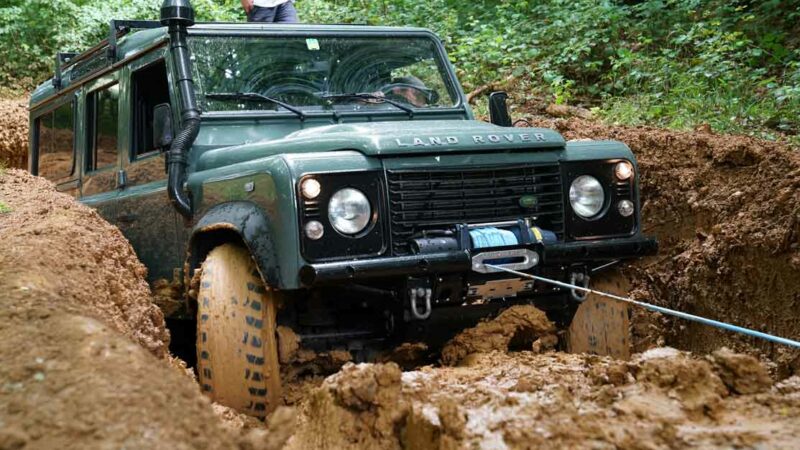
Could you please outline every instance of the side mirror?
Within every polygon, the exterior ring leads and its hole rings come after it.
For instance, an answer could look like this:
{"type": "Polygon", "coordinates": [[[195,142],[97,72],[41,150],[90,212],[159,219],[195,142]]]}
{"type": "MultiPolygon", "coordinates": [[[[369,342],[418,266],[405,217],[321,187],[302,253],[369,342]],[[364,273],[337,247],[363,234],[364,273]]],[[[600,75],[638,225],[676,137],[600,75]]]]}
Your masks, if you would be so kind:
{"type": "Polygon", "coordinates": [[[169,147],[173,140],[172,114],[170,105],[167,103],[163,103],[156,105],[153,109],[153,142],[155,146],[163,150],[169,147]]]}
{"type": "Polygon", "coordinates": [[[511,127],[512,125],[506,102],[508,95],[505,91],[499,91],[498,92],[494,92],[489,95],[489,106],[490,122],[493,124],[504,127],[511,127]]]}

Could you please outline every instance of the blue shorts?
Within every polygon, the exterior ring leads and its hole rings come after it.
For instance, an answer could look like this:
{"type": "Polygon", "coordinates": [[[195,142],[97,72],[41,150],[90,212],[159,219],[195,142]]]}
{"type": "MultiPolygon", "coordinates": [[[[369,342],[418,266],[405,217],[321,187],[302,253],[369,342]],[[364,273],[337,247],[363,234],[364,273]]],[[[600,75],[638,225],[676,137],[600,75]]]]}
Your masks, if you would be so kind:
{"type": "Polygon", "coordinates": [[[286,23],[299,23],[297,12],[292,2],[289,1],[275,7],[262,7],[254,6],[248,15],[248,22],[286,23]]]}

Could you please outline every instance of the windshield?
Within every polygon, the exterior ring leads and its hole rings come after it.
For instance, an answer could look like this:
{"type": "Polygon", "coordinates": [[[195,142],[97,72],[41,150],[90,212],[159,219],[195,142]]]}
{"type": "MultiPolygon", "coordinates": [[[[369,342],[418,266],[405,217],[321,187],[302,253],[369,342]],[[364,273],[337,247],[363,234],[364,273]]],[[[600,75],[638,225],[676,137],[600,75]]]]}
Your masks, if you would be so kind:
{"type": "Polygon", "coordinates": [[[203,111],[234,111],[257,110],[287,112],[280,104],[263,98],[267,97],[296,107],[304,112],[384,110],[403,113],[403,109],[455,107],[457,97],[435,43],[432,39],[420,37],[290,37],[194,36],[190,40],[194,72],[199,102],[203,111]]]}

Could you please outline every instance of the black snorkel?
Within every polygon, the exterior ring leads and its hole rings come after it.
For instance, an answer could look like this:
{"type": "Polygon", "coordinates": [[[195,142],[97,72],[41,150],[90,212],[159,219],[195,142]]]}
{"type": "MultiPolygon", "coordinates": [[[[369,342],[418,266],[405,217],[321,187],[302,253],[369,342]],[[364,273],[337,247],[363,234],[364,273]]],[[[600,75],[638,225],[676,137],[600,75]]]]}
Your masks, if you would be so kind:
{"type": "Polygon", "coordinates": [[[160,21],[162,25],[168,26],[170,44],[169,48],[172,56],[173,66],[173,74],[179,93],[180,111],[182,122],[182,127],[176,134],[167,154],[168,174],[168,184],[167,188],[169,197],[177,211],[186,218],[192,218],[192,208],[191,199],[183,188],[186,177],[186,171],[188,152],[199,132],[200,126],[200,112],[197,105],[192,76],[190,56],[187,41],[187,27],[194,25],[194,11],[189,0],[164,0],[160,10],[160,21]]]}

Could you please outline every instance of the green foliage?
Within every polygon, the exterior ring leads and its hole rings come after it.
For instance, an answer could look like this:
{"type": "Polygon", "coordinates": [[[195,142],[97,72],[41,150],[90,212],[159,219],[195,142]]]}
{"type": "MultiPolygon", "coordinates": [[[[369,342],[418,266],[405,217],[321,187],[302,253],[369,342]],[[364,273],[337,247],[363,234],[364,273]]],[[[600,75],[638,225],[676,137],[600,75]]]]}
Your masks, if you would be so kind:
{"type": "Polygon", "coordinates": [[[12,211],[12,209],[4,203],[5,202],[0,201],[0,214],[10,212],[12,211]]]}
{"type": "MultiPolygon", "coordinates": [[[[109,20],[113,18],[138,19],[159,19],[160,0],[128,0],[118,1],[96,0],[6,0],[0,8],[0,59],[4,62],[0,69],[0,94],[29,89],[52,74],[56,52],[85,50],[107,36],[109,20]]],[[[244,17],[238,1],[194,0],[198,20],[240,20],[244,17]]]]}
{"type": "MultiPolygon", "coordinates": [[[[304,22],[423,26],[440,34],[467,90],[512,76],[529,96],[548,96],[548,102],[578,103],[593,107],[608,120],[629,123],[649,123],[681,128],[707,123],[717,130],[753,133],[767,137],[800,132],[800,0],[477,0],[469,2],[453,0],[295,0],[304,22]]],[[[83,49],[105,36],[109,17],[157,19],[159,0],[122,0],[114,2],[95,0],[6,0],[0,8],[0,88],[29,88],[50,75],[55,51],[83,49]]],[[[245,20],[238,0],[193,0],[200,20],[245,20]]]]}
{"type": "Polygon", "coordinates": [[[800,125],[800,1],[660,0],[627,1],[597,0],[515,0],[459,2],[454,0],[415,1],[303,0],[301,13],[312,21],[425,26],[440,34],[467,90],[512,75],[518,80],[528,78],[534,81],[530,96],[548,95],[554,103],[578,102],[597,108],[598,113],[609,120],[627,123],[647,123],[687,129],[706,122],[717,130],[750,133],[773,139],[779,133],[798,134],[800,125]]]}

